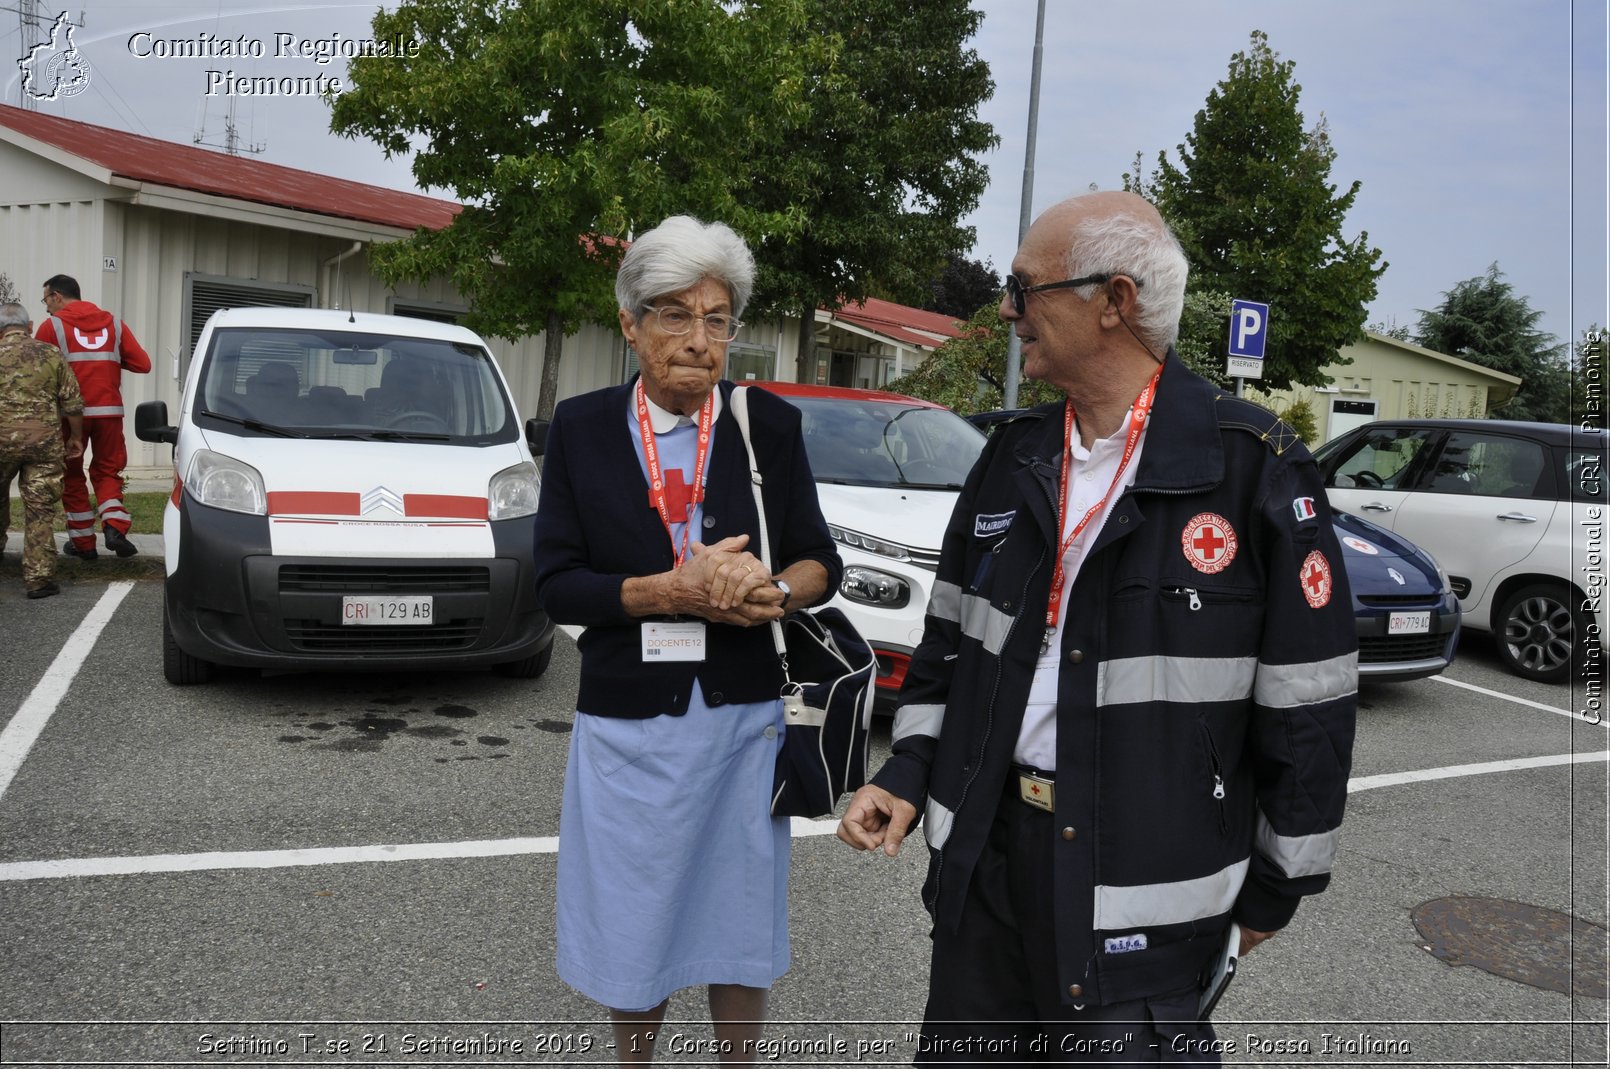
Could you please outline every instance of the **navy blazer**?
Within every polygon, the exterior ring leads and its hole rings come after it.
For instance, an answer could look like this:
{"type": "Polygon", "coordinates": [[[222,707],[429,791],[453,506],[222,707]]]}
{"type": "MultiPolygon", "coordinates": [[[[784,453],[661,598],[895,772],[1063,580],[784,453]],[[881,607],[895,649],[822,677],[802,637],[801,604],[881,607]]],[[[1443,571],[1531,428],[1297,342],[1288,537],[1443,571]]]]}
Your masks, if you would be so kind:
{"type": "MultiPolygon", "coordinates": [[[[641,618],[629,616],[621,604],[624,580],[671,570],[675,558],[668,534],[652,502],[627,424],[636,380],[568,399],[556,407],[547,442],[535,536],[536,593],[555,622],[586,626],[579,643],[583,663],[577,709],[593,715],[636,718],[686,713],[695,677],[710,704],[778,699],[784,680],[770,628],[709,623],[705,662],[644,663],[641,656],[641,618]]],[[[825,600],[838,588],[842,566],[821,512],[800,429],[799,410],[761,388],[749,391],[751,436],[762,475],[774,573],[802,560],[817,560],[828,572],[825,600]]],[[[743,532],[751,536],[747,549],[760,558],[759,529],[742,435],[731,410],[732,381],[721,381],[725,405],[716,423],[706,479],[703,527],[693,537],[707,545],[743,532]]]]}

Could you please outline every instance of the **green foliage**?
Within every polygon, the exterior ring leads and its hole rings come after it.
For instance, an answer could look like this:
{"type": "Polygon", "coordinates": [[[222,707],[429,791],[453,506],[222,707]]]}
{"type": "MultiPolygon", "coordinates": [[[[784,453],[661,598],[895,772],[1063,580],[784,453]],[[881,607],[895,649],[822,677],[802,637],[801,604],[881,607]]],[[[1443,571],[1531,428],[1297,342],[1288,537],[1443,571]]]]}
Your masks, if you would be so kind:
{"type": "MultiPolygon", "coordinates": [[[[987,66],[967,44],[983,17],[964,0],[806,0],[810,18],[774,44],[781,53],[805,52],[804,108],[787,116],[776,137],[745,159],[746,172],[757,176],[745,199],[768,218],[783,217],[791,224],[753,233],[760,270],[756,294],[757,311],[800,315],[807,333],[816,307],[836,308],[877,292],[914,305],[928,298],[927,284],[951,253],[973,246],[973,232],[959,221],[976,206],[988,180],[984,165],[973,157],[998,143],[992,128],[976,114],[994,90],[987,66]]],[[[800,376],[806,379],[815,355],[802,350],[800,376]]]]}
{"type": "Polygon", "coordinates": [[[0,271],[0,303],[19,302],[21,298],[15,286],[9,277],[4,273],[0,271]]]}
{"type": "Polygon", "coordinates": [[[1369,332],[1403,342],[1412,342],[1411,329],[1405,324],[1398,324],[1394,321],[1390,323],[1376,323],[1370,324],[1365,328],[1369,332]]]}
{"type": "Polygon", "coordinates": [[[1496,418],[1564,423],[1570,418],[1571,398],[1570,370],[1565,361],[1566,348],[1553,335],[1535,329],[1543,313],[1532,309],[1526,297],[1516,294],[1494,262],[1483,276],[1467,279],[1444,293],[1444,300],[1435,310],[1421,310],[1415,343],[1523,379],[1521,386],[1513,399],[1489,414],[1496,418]]]}
{"type": "Polygon", "coordinates": [[[957,253],[951,253],[942,272],[928,283],[931,296],[920,306],[924,309],[965,319],[988,302],[999,300],[1003,284],[991,261],[978,262],[957,253]]]}
{"type": "MultiPolygon", "coordinates": [[[[916,370],[889,385],[891,391],[921,398],[945,405],[962,415],[997,409],[1003,406],[1006,356],[1010,328],[998,315],[998,302],[992,302],[979,309],[962,328],[959,335],[938,347],[916,370]]],[[[1063,397],[1062,392],[1042,382],[1024,380],[1020,385],[1018,402],[1023,408],[1063,397]]]]}
{"type": "Polygon", "coordinates": [[[1339,196],[1330,178],[1335,155],[1324,118],[1305,130],[1292,61],[1281,61],[1262,32],[1254,30],[1249,49],[1231,57],[1228,76],[1211,91],[1185,143],[1178,146],[1178,167],[1160,152],[1157,171],[1149,178],[1142,175],[1138,156],[1135,173],[1124,175],[1124,187],[1150,198],[1175,230],[1191,262],[1191,292],[1213,292],[1271,304],[1262,385],[1279,390],[1296,383],[1322,385],[1328,381],[1320,369],[1337,361],[1340,348],[1361,338],[1367,307],[1376,295],[1376,280],[1386,267],[1364,231],[1351,241],[1343,235],[1344,220],[1361,186],[1356,180],[1339,196]]]}
{"type": "Polygon", "coordinates": [[[1226,374],[1227,348],[1231,302],[1231,296],[1225,292],[1191,286],[1187,290],[1182,312],[1176,350],[1187,367],[1223,388],[1230,389],[1231,381],[1226,374]]]}
{"type": "Polygon", "coordinates": [[[1312,446],[1316,444],[1319,432],[1316,418],[1310,399],[1302,398],[1294,401],[1278,413],[1279,417],[1294,430],[1305,444],[1312,446]]]}
{"type": "Polygon", "coordinates": [[[557,385],[559,342],[585,321],[609,322],[615,306],[611,293],[621,238],[679,212],[726,221],[751,236],[800,226],[786,203],[758,211],[748,189],[750,155],[777,145],[778,131],[808,114],[803,72],[830,53],[822,39],[804,33],[808,0],[728,2],[717,0],[402,0],[394,10],[377,12],[371,24],[377,39],[398,37],[422,43],[418,56],[357,57],[348,65],[352,89],[332,101],[332,129],[346,136],[369,136],[391,155],[415,152],[411,170],[422,187],[447,189],[466,206],[450,227],[372,248],[371,261],[383,281],[446,277],[472,306],[466,324],[485,333],[512,339],[546,331],[548,347],[538,416],[550,414],[557,385]]]}

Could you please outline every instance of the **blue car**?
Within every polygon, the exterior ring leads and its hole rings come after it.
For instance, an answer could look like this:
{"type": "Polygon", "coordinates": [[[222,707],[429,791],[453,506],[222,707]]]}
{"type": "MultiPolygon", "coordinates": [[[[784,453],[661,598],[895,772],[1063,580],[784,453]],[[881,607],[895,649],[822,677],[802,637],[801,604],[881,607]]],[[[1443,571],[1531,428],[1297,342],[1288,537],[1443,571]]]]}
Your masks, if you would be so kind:
{"type": "Polygon", "coordinates": [[[1334,528],[1343,548],[1343,563],[1351,590],[1359,648],[1359,676],[1363,682],[1397,682],[1438,675],[1452,662],[1457,644],[1461,617],[1458,601],[1443,570],[1426,552],[1392,532],[1349,513],[1333,510],[1334,528]]]}

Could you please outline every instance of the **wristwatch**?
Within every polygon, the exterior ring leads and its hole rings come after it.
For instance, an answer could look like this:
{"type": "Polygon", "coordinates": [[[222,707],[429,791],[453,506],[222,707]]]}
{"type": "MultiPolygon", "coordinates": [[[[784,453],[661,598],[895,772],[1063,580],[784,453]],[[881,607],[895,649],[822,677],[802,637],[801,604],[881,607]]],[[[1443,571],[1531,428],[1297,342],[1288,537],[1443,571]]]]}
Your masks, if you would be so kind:
{"type": "Polygon", "coordinates": [[[786,611],[792,596],[792,592],[790,587],[786,581],[779,579],[773,579],[774,585],[783,592],[784,597],[780,607],[786,611]]]}

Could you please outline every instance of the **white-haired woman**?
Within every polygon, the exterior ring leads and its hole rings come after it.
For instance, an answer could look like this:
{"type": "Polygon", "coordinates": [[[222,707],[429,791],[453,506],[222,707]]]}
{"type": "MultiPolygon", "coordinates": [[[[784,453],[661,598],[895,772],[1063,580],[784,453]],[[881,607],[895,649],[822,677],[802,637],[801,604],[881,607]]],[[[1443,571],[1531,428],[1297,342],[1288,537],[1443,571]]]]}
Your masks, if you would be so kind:
{"type": "Polygon", "coordinates": [[[770,985],[789,964],[787,920],[788,821],[769,816],[776,754],[782,741],[781,669],[767,625],[786,611],[820,602],[837,586],[841,565],[820,511],[801,436],[798,410],[763,391],[751,391],[751,435],[761,469],[775,575],[762,564],[747,454],[727,401],[733,384],[722,379],[727,347],[752,288],[755,264],[744,242],[727,226],[675,216],[635,240],[621,262],[616,284],[621,330],[639,357],[641,374],[630,382],[567,400],[557,407],[548,441],[536,539],[538,595],[556,622],[584,625],[580,689],[564,793],[558,879],[558,971],[566,983],[610,1008],[622,1062],[647,1062],[671,992],[705,984],[724,1062],[752,1062],[770,985]]]}

